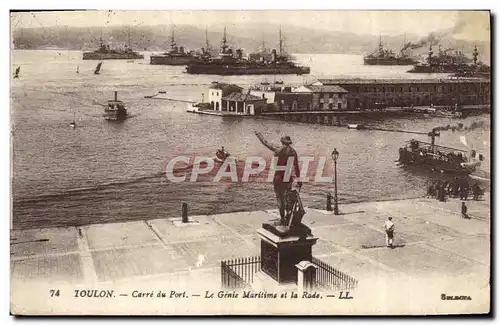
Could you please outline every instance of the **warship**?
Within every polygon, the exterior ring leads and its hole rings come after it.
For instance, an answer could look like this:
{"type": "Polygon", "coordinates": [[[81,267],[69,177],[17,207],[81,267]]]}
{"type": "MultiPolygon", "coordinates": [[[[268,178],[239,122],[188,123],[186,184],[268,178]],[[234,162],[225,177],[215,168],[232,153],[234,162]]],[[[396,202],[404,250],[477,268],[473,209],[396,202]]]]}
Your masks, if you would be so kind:
{"type": "Polygon", "coordinates": [[[128,45],[125,46],[125,49],[111,49],[109,45],[104,44],[102,37],[102,31],[101,33],[100,44],[98,49],[92,52],[83,52],[83,60],[110,60],[125,59],[129,60],[134,59],[144,59],[144,55],[137,52],[133,51],[130,45],[130,31],[128,31],[128,45]]]}
{"type": "Polygon", "coordinates": [[[476,45],[473,52],[473,64],[469,65],[462,65],[457,68],[457,70],[453,76],[456,77],[460,77],[491,78],[491,68],[487,65],[482,62],[478,62],[479,52],[476,45]]]}
{"type": "Polygon", "coordinates": [[[417,61],[411,58],[407,52],[407,48],[409,43],[404,42],[404,46],[400,51],[400,55],[396,55],[392,50],[389,50],[383,46],[381,37],[377,49],[372,53],[364,57],[364,64],[367,65],[413,65],[417,63],[417,61]]]}
{"type": "Polygon", "coordinates": [[[243,53],[241,49],[237,49],[234,54],[232,49],[227,45],[226,28],[224,28],[224,33],[221,45],[221,51],[217,57],[211,58],[201,63],[188,64],[185,71],[189,74],[201,74],[224,75],[265,75],[288,74],[294,74],[301,75],[310,73],[310,67],[299,66],[288,59],[283,50],[283,40],[281,36],[281,28],[279,35],[280,40],[279,43],[280,46],[279,55],[274,48],[271,52],[271,57],[270,61],[266,61],[262,60],[258,62],[243,58],[243,53]]]}
{"type": "Polygon", "coordinates": [[[439,47],[438,54],[434,55],[432,44],[429,47],[429,51],[425,62],[415,64],[413,68],[407,72],[414,73],[455,73],[462,69],[466,69],[470,64],[471,60],[464,55],[462,51],[455,50],[454,55],[448,53],[454,50],[450,48],[443,51],[440,45],[439,47]]]}
{"type": "Polygon", "coordinates": [[[171,39],[170,50],[160,55],[152,55],[150,58],[150,64],[155,65],[185,65],[193,63],[200,63],[209,58],[210,56],[210,49],[207,32],[206,33],[206,48],[201,48],[201,54],[196,53],[192,51],[187,53],[182,46],[178,47],[175,41],[174,30],[172,28],[172,34],[171,39]]]}

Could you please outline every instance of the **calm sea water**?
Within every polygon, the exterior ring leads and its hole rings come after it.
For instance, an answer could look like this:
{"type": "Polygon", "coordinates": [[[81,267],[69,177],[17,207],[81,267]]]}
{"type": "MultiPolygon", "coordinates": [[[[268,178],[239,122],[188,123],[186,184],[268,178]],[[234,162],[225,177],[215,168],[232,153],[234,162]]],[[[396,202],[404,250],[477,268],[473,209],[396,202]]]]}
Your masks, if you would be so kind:
{"type": "MultiPolygon", "coordinates": [[[[125,60],[105,61],[99,76],[93,74],[97,61],[81,61],[81,51],[13,51],[11,61],[12,67],[21,66],[20,78],[11,80],[11,119],[13,134],[13,220],[15,228],[59,226],[180,216],[182,202],[187,202],[190,214],[206,214],[274,208],[275,202],[272,185],[263,183],[170,183],[164,175],[166,164],[174,157],[180,155],[198,155],[213,156],[216,149],[223,145],[236,157],[257,156],[270,157],[271,153],[259,143],[253,132],[258,130],[276,143],[283,134],[290,135],[300,155],[327,156],[336,147],[340,153],[338,167],[339,203],[411,197],[423,195],[426,181],[435,175],[426,172],[397,168],[394,163],[398,156],[398,148],[407,140],[413,138],[426,141],[426,136],[375,131],[352,131],[344,128],[259,119],[231,119],[185,113],[188,104],[143,98],[164,90],[170,98],[197,101],[211,81],[217,80],[247,86],[267,80],[272,83],[274,77],[250,76],[225,77],[186,75],[183,67],[153,66],[148,64],[149,57],[131,62],[125,60]],[[116,89],[133,117],[122,123],[111,123],[102,119],[102,104],[113,97],[116,89]],[[68,127],[75,113],[78,125],[75,130],[68,127]]],[[[311,76],[277,76],[276,80],[295,85],[322,77],[415,78],[438,78],[444,76],[407,74],[408,67],[364,67],[361,56],[343,55],[295,55],[300,62],[311,66],[311,76]]],[[[460,135],[466,135],[470,145],[485,155],[486,159],[479,174],[488,178],[490,145],[489,114],[457,121],[443,118],[393,119],[364,121],[363,123],[379,127],[403,129],[426,132],[433,127],[461,122],[467,125],[477,121],[485,121],[486,127],[470,131],[441,133],[438,144],[467,149],[460,141],[460,135]]],[[[324,208],[326,192],[333,190],[331,184],[306,184],[302,191],[303,202],[309,207],[324,208]]],[[[325,168],[324,174],[332,175],[331,159],[325,168]]]]}

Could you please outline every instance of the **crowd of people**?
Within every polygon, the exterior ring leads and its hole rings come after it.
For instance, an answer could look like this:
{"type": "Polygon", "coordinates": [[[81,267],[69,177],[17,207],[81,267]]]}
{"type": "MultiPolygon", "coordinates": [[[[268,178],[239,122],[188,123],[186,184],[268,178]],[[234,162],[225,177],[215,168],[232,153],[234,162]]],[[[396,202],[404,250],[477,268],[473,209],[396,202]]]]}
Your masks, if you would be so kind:
{"type": "Polygon", "coordinates": [[[471,185],[468,179],[455,177],[455,179],[451,181],[447,181],[437,180],[430,182],[427,187],[427,197],[435,197],[441,201],[445,201],[446,197],[451,197],[458,198],[458,197],[462,200],[467,200],[472,192],[473,200],[479,200],[484,193],[477,182],[475,182],[471,185]]]}

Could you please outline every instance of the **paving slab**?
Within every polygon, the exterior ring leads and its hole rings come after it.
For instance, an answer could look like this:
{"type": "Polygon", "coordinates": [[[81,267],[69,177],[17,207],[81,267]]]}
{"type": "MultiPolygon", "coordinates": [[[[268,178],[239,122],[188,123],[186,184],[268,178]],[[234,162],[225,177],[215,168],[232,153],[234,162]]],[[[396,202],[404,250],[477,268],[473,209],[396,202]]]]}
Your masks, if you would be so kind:
{"type": "MultiPolygon", "coordinates": [[[[312,248],[312,252],[314,256],[325,255],[327,255],[344,251],[343,249],[335,245],[331,242],[327,240],[320,238],[319,238],[317,242],[312,248]]],[[[313,230],[313,234],[315,234],[314,229],[313,230]]]]}
{"type": "Polygon", "coordinates": [[[227,237],[216,240],[208,241],[198,241],[174,243],[172,245],[178,253],[187,259],[191,267],[215,267],[220,265],[220,261],[224,259],[239,258],[250,257],[260,255],[255,253],[255,250],[241,238],[233,237],[227,237]]]}
{"type": "Polygon", "coordinates": [[[19,280],[23,281],[36,279],[53,282],[76,283],[83,281],[83,273],[80,261],[80,254],[73,254],[50,256],[43,256],[11,261],[11,279],[15,281],[19,280]]]}
{"type": "Polygon", "coordinates": [[[428,245],[436,247],[447,251],[473,260],[488,266],[490,265],[490,248],[489,239],[483,237],[479,238],[475,237],[476,238],[463,238],[451,240],[444,241],[440,241],[428,243],[428,245]]]}
{"type": "Polygon", "coordinates": [[[396,275],[397,273],[382,266],[367,259],[358,258],[355,254],[347,253],[343,254],[338,254],[330,256],[326,256],[319,258],[324,262],[337,269],[359,280],[364,279],[368,275],[371,277],[376,277],[379,275],[382,277],[386,277],[389,275],[396,275]]]}
{"type": "Polygon", "coordinates": [[[342,215],[335,215],[333,212],[313,209],[306,209],[306,213],[303,219],[303,223],[310,227],[329,226],[338,225],[348,223],[351,221],[345,219],[342,215]]]}
{"type": "MultiPolygon", "coordinates": [[[[385,246],[386,244],[385,234],[381,231],[377,231],[365,226],[357,224],[346,224],[333,227],[320,227],[315,229],[315,236],[319,237],[343,247],[354,250],[362,249],[364,246],[371,247],[378,247],[385,246]]],[[[396,237],[394,244],[403,244],[407,241],[400,237],[396,237]]]]}
{"type": "Polygon", "coordinates": [[[447,274],[454,276],[468,273],[474,269],[474,262],[466,260],[448,252],[435,250],[423,244],[418,244],[392,249],[380,249],[364,250],[359,252],[360,254],[368,257],[392,268],[414,276],[428,275],[430,276],[447,274]]]}
{"type": "Polygon", "coordinates": [[[71,227],[69,228],[49,228],[25,230],[15,230],[11,231],[11,240],[10,242],[11,256],[16,257],[24,257],[36,255],[44,255],[56,253],[65,253],[78,252],[77,232],[76,228],[71,227]]]}
{"type": "Polygon", "coordinates": [[[266,211],[256,211],[254,212],[244,212],[238,213],[238,215],[235,219],[235,215],[231,213],[218,215],[214,216],[214,218],[217,222],[226,226],[238,234],[243,235],[247,235],[252,233],[261,228],[263,223],[268,222],[276,216],[266,211]]]}
{"type": "Polygon", "coordinates": [[[84,227],[84,230],[88,244],[90,250],[115,248],[138,245],[143,245],[159,243],[160,242],[155,234],[147,225],[144,221],[138,221],[136,222],[113,223],[109,224],[98,224],[84,227]]]}
{"type": "MultiPolygon", "coordinates": [[[[423,199],[418,202],[422,209],[431,209],[439,213],[439,212],[444,210],[447,212],[459,215],[461,214],[461,207],[462,201],[457,199],[449,199],[444,202],[430,198],[426,199],[423,199]]],[[[482,201],[478,201],[468,200],[465,201],[468,208],[468,212],[472,217],[476,217],[480,219],[486,220],[490,220],[490,208],[482,201]]]]}
{"type": "Polygon", "coordinates": [[[146,276],[188,269],[189,265],[185,258],[170,246],[164,246],[159,244],[152,246],[127,248],[104,250],[91,252],[95,270],[99,281],[107,281],[138,276],[146,276]]]}
{"type": "Polygon", "coordinates": [[[196,223],[186,224],[188,225],[176,226],[171,220],[165,219],[157,219],[148,221],[148,223],[156,229],[164,242],[168,243],[199,240],[213,240],[229,236],[234,236],[234,234],[227,228],[215,222],[213,216],[205,216],[201,217],[192,217],[191,220],[196,221],[196,223]]]}

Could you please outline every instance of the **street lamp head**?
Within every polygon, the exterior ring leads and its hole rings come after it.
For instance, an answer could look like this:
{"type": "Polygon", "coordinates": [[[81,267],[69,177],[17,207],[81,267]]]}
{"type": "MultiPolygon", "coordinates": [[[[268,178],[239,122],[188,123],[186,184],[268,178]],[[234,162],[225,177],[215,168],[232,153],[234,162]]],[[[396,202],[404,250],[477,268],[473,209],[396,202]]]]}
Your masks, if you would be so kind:
{"type": "Polygon", "coordinates": [[[335,147],[332,153],[331,152],[332,159],[336,162],[339,156],[339,153],[335,147]]]}

